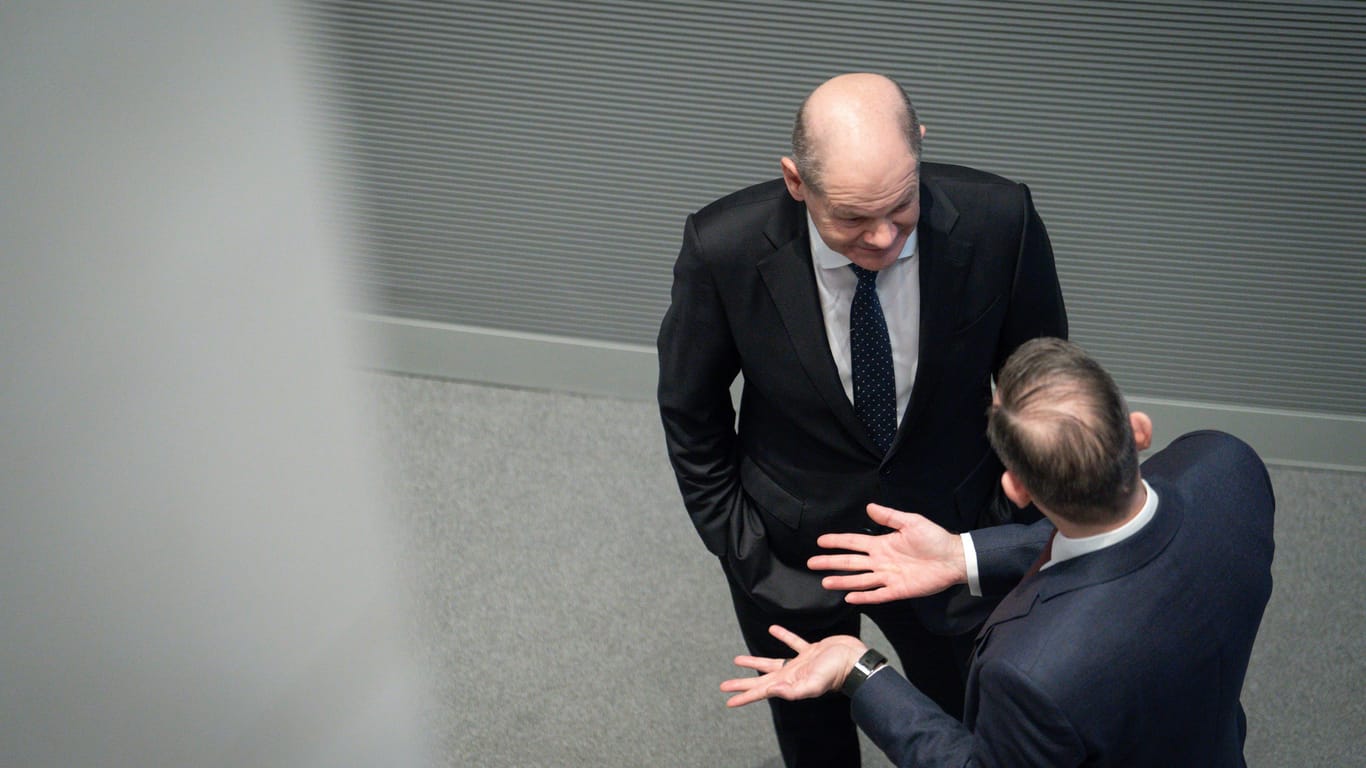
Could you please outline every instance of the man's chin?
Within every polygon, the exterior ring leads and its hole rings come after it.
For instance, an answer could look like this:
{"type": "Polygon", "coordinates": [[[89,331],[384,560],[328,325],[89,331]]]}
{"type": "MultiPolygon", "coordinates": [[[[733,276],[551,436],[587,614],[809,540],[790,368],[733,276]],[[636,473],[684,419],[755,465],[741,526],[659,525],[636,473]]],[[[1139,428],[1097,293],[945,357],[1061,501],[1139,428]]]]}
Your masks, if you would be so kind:
{"type": "Polygon", "coordinates": [[[866,251],[856,251],[845,255],[850,261],[862,268],[873,271],[881,271],[895,262],[899,251],[872,252],[866,251]]]}

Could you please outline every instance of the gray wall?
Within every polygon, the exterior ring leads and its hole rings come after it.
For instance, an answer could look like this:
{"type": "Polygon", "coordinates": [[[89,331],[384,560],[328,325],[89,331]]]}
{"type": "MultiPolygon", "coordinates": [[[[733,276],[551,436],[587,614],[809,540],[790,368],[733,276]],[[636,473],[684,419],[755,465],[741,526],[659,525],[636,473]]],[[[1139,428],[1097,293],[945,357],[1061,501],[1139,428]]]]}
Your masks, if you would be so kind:
{"type": "Polygon", "coordinates": [[[887,72],[908,85],[928,127],[926,158],[979,166],[1029,183],[1052,236],[1076,339],[1102,359],[1138,405],[1159,415],[1159,443],[1187,428],[1210,426],[1237,431],[1275,462],[1366,468],[1366,273],[1361,250],[1366,237],[1366,105],[1366,19],[1357,3],[1030,3],[552,2],[306,2],[302,8],[320,95],[339,149],[332,169],[343,179],[362,244],[349,273],[367,302],[360,323],[377,334],[373,366],[513,385],[650,397],[654,382],[653,337],[666,302],[683,216],[731,189],[776,175],[795,107],[805,93],[829,74],[858,68],[887,72]]]}

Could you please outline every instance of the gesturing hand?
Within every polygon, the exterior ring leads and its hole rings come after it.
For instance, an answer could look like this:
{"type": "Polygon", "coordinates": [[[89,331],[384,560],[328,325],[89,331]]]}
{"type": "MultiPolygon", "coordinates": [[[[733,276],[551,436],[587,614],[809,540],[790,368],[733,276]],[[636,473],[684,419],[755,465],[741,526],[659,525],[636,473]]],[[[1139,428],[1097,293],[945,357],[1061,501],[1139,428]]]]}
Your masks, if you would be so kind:
{"type": "Polygon", "coordinates": [[[721,691],[735,693],[727,702],[727,707],[737,707],[772,697],[793,700],[812,698],[840,688],[855,663],[868,648],[856,638],[845,635],[828,637],[812,644],[781,626],[774,625],[769,628],[771,634],[799,653],[791,660],[749,656],[736,656],[735,665],[763,673],[756,677],[736,678],[724,681],[720,687],[721,691]]]}
{"type": "Polygon", "coordinates": [[[825,534],[817,542],[822,548],[847,550],[856,554],[817,555],[808,560],[808,567],[814,570],[854,571],[849,575],[826,576],[821,583],[826,589],[850,591],[844,600],[851,604],[874,604],[933,594],[967,580],[966,563],[961,539],[920,515],[902,512],[876,504],[869,504],[867,508],[870,519],[894,531],[878,536],[855,534],[825,534]]]}

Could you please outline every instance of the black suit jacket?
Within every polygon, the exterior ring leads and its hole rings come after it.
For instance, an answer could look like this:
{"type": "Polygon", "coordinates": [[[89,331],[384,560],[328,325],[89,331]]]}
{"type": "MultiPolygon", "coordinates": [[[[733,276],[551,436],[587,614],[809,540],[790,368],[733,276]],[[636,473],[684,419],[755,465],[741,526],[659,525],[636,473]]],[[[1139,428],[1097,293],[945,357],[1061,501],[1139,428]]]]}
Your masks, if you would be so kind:
{"type": "Polygon", "coordinates": [[[950,717],[893,671],[875,674],[853,697],[855,719],[898,766],[1241,766],[1246,723],[1239,698],[1254,639],[1271,592],[1274,498],[1266,468],[1249,446],[1222,432],[1197,432],[1182,437],[1144,463],[1143,474],[1160,499],[1154,518],[1134,536],[1110,547],[1059,563],[1024,580],[1001,602],[981,630],[970,670],[963,723],[950,717]]]}
{"type": "MultiPolygon", "coordinates": [[[[1037,336],[1067,336],[1066,317],[1047,234],[1025,186],[968,168],[923,162],[918,233],[921,287],[919,366],[910,402],[890,452],[881,456],[843,391],[827,340],[814,276],[805,206],[792,199],[779,179],[723,197],[688,218],[675,270],[672,300],[659,332],[659,402],[669,452],[687,508],[706,546],[723,560],[733,581],[774,612],[842,610],[842,594],[825,591],[804,562],[819,551],[815,539],[828,531],[874,531],[864,509],[870,501],[921,513],[954,532],[1000,522],[1012,515],[996,493],[1002,468],[984,437],[991,378],[1018,344],[1037,336]],[[744,385],[737,425],[728,390],[737,373],[743,373],[744,385]]],[[[935,631],[954,633],[973,629],[986,614],[951,616],[942,596],[925,601],[921,617],[935,631]]]]}

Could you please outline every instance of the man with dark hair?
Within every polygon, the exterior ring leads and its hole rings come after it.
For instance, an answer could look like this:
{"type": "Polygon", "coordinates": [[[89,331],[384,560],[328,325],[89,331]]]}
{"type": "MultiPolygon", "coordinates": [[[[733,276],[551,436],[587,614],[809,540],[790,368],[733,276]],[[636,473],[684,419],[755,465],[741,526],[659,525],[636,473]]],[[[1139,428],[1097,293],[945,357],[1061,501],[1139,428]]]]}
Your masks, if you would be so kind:
{"type": "MultiPolygon", "coordinates": [[[[1045,501],[1053,511],[1073,521],[1104,523],[1125,515],[1138,479],[1138,452],[1133,428],[1124,402],[1110,375],[1078,347],[1049,338],[1020,349],[998,379],[996,395],[988,424],[988,437],[999,458],[1010,470],[1010,478],[1031,489],[1034,497],[1045,501]]],[[[1135,415],[1146,433],[1151,427],[1142,413],[1135,415]]]]}
{"type": "MultiPolygon", "coordinates": [[[[835,77],[814,90],[803,104],[793,131],[793,156],[781,158],[782,177],[726,196],[688,217],[674,273],[672,300],[659,332],[659,403],[669,453],[686,506],[705,545],[722,562],[745,643],[757,655],[776,655],[788,649],[766,633],[772,623],[783,623],[811,637],[859,633],[860,611],[821,587],[820,576],[805,567],[823,533],[878,530],[863,515],[869,501],[915,510],[949,530],[964,531],[1012,520],[1033,521],[1038,514],[1014,511],[999,493],[1000,465],[985,437],[991,377],[1014,349],[1030,337],[1067,335],[1066,317],[1047,234],[1024,185],[972,169],[921,161],[922,127],[903,89],[885,76],[858,73],[835,77]],[[729,387],[742,372],[744,384],[737,424],[729,387]]],[[[958,589],[900,605],[863,608],[888,637],[915,684],[949,709],[960,710],[971,637],[995,602],[958,589]]],[[[774,722],[786,763],[822,767],[859,766],[858,742],[846,699],[835,695],[811,702],[773,702],[774,722]]],[[[1043,542],[995,549],[981,557],[984,569],[1021,573],[1043,542]]]]}
{"type": "MultiPolygon", "coordinates": [[[[854,637],[830,637],[811,644],[778,625],[770,632],[799,653],[794,660],[741,656],[736,663],[764,674],[723,682],[733,707],[770,697],[799,699],[840,689],[852,698],[854,718],[896,764],[907,766],[1241,766],[1246,723],[1239,696],[1255,636],[1271,590],[1274,498],[1266,468],[1250,447],[1229,435],[1207,431],[1182,436],[1138,467],[1135,448],[1149,444],[1152,423],[1143,413],[1129,413],[1113,380],[1076,345],[1051,338],[1024,343],[1002,369],[988,433],[1007,469],[1001,479],[1005,494],[1017,504],[1035,503],[1056,531],[1035,564],[1001,602],[976,637],[962,723],[947,714],[854,637]]],[[[968,579],[957,537],[916,516],[870,504],[871,517],[895,530],[883,536],[829,535],[820,543],[855,553],[813,557],[811,567],[859,572],[825,580],[857,601],[878,602],[932,590],[923,573],[945,574],[944,583],[968,579]]],[[[989,543],[992,530],[973,534],[979,552],[989,543]]]]}

